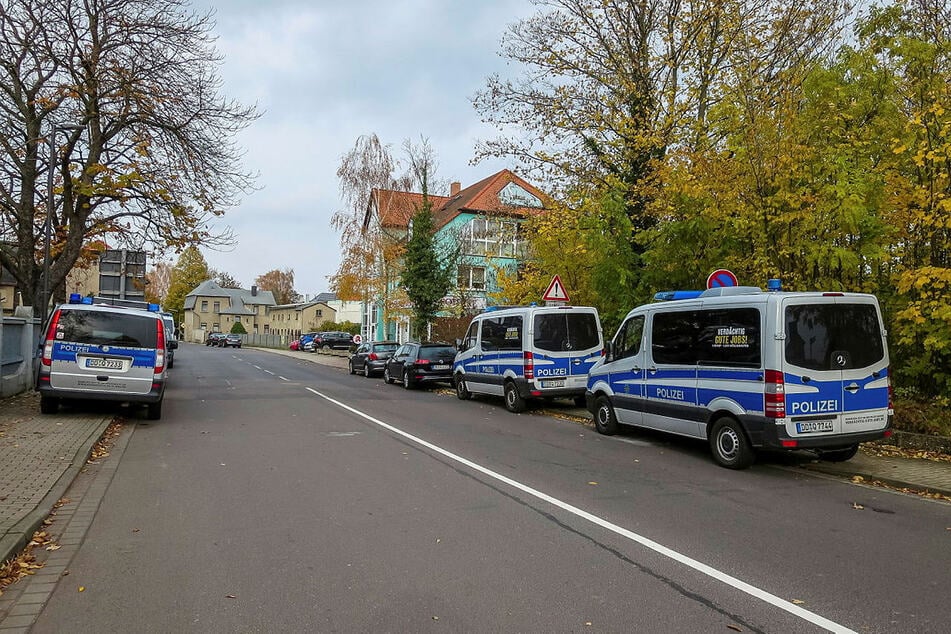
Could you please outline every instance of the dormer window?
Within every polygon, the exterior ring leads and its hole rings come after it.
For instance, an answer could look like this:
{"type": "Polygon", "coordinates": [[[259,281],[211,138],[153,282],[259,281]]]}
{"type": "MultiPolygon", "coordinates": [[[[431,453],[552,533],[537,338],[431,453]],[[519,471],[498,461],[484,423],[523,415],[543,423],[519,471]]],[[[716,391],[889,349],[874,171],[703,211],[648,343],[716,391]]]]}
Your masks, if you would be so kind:
{"type": "Polygon", "coordinates": [[[499,191],[498,198],[500,203],[514,207],[543,208],[544,206],[540,199],[515,183],[511,182],[499,191]]]}

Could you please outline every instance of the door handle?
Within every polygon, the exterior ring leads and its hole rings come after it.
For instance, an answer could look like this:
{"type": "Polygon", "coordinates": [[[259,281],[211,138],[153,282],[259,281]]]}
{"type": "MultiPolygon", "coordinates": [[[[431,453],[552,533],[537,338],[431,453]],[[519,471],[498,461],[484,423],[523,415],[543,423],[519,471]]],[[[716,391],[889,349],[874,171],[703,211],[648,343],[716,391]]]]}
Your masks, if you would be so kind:
{"type": "Polygon", "coordinates": [[[649,373],[653,374],[657,372],[657,368],[655,367],[651,367],[647,369],[649,373]]]}
{"type": "Polygon", "coordinates": [[[572,361],[573,366],[574,365],[576,365],[576,366],[581,364],[581,360],[577,358],[572,361]]]}
{"type": "Polygon", "coordinates": [[[857,384],[853,383],[850,385],[845,387],[844,389],[849,392],[853,393],[857,392],[860,388],[857,384]]]}

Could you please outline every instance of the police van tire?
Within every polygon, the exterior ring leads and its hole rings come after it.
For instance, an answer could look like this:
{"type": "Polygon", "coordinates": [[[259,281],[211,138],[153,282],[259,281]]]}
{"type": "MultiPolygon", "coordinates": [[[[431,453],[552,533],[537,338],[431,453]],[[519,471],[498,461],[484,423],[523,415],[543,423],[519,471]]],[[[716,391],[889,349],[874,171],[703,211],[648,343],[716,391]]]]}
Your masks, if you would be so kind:
{"type": "Polygon", "coordinates": [[[832,450],[822,450],[818,453],[821,460],[833,462],[842,462],[847,461],[854,457],[858,451],[859,447],[858,443],[844,449],[832,450]]]}
{"type": "Polygon", "coordinates": [[[146,415],[148,420],[157,420],[161,419],[162,411],[162,400],[155,403],[151,403],[147,404],[147,413],[146,415]]]}
{"type": "Polygon", "coordinates": [[[40,410],[42,414],[57,414],[59,407],[59,399],[51,397],[40,397],[40,410]]]}
{"type": "Polygon", "coordinates": [[[510,412],[515,413],[520,413],[525,411],[527,406],[525,399],[519,394],[518,389],[514,382],[508,380],[504,385],[504,400],[506,409],[510,412]]]}
{"type": "Polygon", "coordinates": [[[468,389],[463,375],[461,373],[456,375],[455,380],[456,395],[459,400],[470,400],[472,395],[468,389]]]}
{"type": "Polygon", "coordinates": [[[603,435],[614,435],[618,429],[618,425],[615,412],[608,398],[602,395],[597,398],[594,419],[596,430],[603,435]]]}
{"type": "Polygon", "coordinates": [[[731,417],[723,417],[714,422],[709,439],[714,461],[721,466],[732,469],[745,469],[752,465],[755,455],[740,423],[731,417]]]}

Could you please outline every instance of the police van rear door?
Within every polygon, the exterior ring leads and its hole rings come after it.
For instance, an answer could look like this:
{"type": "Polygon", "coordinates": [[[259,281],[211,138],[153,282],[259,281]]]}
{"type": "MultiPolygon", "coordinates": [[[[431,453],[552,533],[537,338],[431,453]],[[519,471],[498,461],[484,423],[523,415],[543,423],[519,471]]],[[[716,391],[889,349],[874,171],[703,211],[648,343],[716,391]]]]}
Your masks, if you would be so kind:
{"type": "Polygon", "coordinates": [[[591,367],[601,358],[603,343],[599,318],[595,309],[588,307],[563,307],[537,311],[534,316],[532,349],[534,353],[534,373],[540,389],[585,388],[591,367]]]}
{"type": "Polygon", "coordinates": [[[152,387],[156,357],[157,331],[160,322],[154,317],[123,311],[109,312],[92,309],[64,309],[60,313],[55,329],[51,360],[50,383],[53,388],[81,391],[130,394],[148,394],[152,387]]]}
{"type": "Polygon", "coordinates": [[[860,432],[884,428],[887,422],[888,396],[888,360],[877,302],[873,296],[828,293],[822,296],[790,297],[783,300],[783,319],[785,330],[783,344],[786,415],[791,418],[786,431],[792,436],[818,436],[860,432]]]}

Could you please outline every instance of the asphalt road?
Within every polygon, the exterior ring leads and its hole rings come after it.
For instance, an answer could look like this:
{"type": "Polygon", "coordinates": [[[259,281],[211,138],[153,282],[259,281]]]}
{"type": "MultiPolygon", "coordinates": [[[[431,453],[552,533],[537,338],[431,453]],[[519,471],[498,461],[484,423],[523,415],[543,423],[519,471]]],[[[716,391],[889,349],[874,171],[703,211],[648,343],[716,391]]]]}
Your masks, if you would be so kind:
{"type": "Polygon", "coordinates": [[[90,530],[70,566],[69,583],[60,582],[33,632],[208,632],[363,631],[680,632],[947,631],[951,616],[948,587],[951,575],[951,509],[949,505],[807,475],[785,468],[786,458],[770,458],[741,473],[715,467],[703,445],[637,433],[608,438],[575,423],[532,414],[511,415],[497,401],[463,401],[428,390],[408,391],[331,368],[265,352],[185,346],[179,350],[161,422],[138,420],[90,530]]]}

